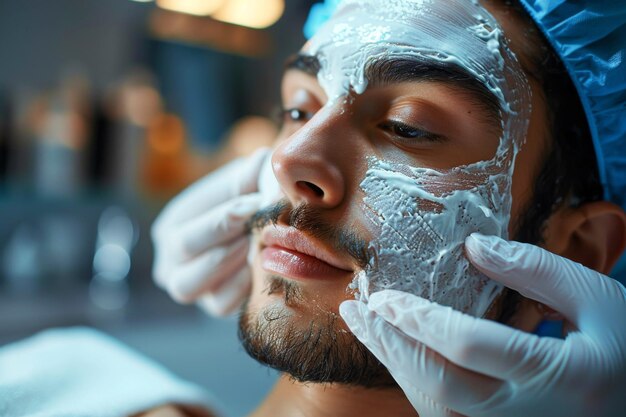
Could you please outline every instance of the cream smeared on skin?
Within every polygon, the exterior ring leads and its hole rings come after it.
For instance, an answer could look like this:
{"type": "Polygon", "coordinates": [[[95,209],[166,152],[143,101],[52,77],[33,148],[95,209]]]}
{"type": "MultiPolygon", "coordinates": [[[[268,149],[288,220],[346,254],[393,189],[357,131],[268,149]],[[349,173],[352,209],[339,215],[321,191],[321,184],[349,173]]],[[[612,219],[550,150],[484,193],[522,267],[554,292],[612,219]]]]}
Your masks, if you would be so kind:
{"type": "Polygon", "coordinates": [[[355,279],[352,285],[358,287],[361,299],[367,301],[369,293],[390,288],[409,292],[477,316],[483,316],[502,288],[485,277],[470,265],[463,253],[463,242],[468,235],[475,231],[507,238],[511,207],[511,183],[515,157],[525,137],[530,111],[530,89],[516,58],[503,41],[502,30],[496,20],[476,2],[464,0],[343,0],[332,18],[307,45],[307,52],[318,57],[322,67],[317,78],[329,98],[327,106],[335,105],[341,99],[346,100],[350,91],[361,95],[367,88],[366,69],[369,62],[397,57],[439,63],[446,62],[462,67],[488,88],[500,103],[502,135],[494,158],[447,170],[437,170],[387,162],[371,158],[368,171],[360,186],[365,193],[364,212],[373,225],[375,238],[370,244],[372,255],[368,268],[355,279]]]}

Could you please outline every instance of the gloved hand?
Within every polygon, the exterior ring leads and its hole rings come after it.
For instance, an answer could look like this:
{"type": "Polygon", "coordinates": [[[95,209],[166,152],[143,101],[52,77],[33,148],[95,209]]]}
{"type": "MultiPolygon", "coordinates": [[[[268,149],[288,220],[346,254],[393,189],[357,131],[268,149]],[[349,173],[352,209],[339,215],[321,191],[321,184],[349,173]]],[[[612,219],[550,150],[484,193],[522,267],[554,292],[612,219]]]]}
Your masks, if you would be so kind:
{"type": "Polygon", "coordinates": [[[166,206],[155,221],[151,230],[155,251],[155,260],[153,271],[155,281],[177,301],[185,303],[197,302],[204,310],[215,315],[224,315],[238,309],[250,288],[250,271],[246,261],[250,239],[244,232],[246,222],[264,203],[268,196],[259,192],[258,183],[264,163],[269,167],[269,149],[261,149],[251,156],[235,160],[191,185],[166,206]]]}
{"type": "Polygon", "coordinates": [[[529,334],[492,321],[472,317],[406,293],[388,290],[370,295],[369,304],[347,300],[340,307],[340,313],[352,331],[377,357],[389,370],[421,417],[445,416],[526,417],[548,416],[587,417],[623,416],[626,405],[626,289],[615,280],[535,246],[474,234],[465,241],[467,255],[473,264],[491,278],[558,311],[577,328],[563,340],[529,334]]]}

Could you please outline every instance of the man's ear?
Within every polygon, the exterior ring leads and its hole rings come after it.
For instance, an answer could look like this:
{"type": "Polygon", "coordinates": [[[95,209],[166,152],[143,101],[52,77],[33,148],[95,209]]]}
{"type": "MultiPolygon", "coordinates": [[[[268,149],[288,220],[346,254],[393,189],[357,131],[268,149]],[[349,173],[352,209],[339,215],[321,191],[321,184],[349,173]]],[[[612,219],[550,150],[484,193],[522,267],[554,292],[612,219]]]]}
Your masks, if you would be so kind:
{"type": "Polygon", "coordinates": [[[552,252],[582,264],[601,273],[608,274],[626,248],[626,213],[617,205],[604,201],[585,203],[578,208],[565,208],[557,211],[549,220],[545,235],[545,248],[552,252]]]}

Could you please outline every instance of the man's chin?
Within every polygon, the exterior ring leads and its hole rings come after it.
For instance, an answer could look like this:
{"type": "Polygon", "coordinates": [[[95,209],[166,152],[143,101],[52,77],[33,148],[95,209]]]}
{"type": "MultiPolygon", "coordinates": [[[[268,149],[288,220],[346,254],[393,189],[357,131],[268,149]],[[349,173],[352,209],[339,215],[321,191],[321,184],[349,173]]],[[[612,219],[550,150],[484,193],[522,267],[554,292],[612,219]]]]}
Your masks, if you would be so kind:
{"type": "Polygon", "coordinates": [[[305,291],[299,283],[276,275],[271,275],[266,278],[267,288],[265,292],[269,297],[283,301],[285,306],[297,308],[302,307],[307,305],[305,291]]]}
{"type": "Polygon", "coordinates": [[[365,346],[359,342],[353,334],[346,330],[338,314],[317,307],[309,308],[312,304],[300,286],[295,282],[278,278],[271,281],[267,291],[270,298],[266,298],[262,306],[249,300],[245,303],[239,322],[239,336],[243,346],[249,355],[261,363],[288,374],[296,381],[318,383],[336,383],[366,387],[398,387],[387,370],[365,346]]]}

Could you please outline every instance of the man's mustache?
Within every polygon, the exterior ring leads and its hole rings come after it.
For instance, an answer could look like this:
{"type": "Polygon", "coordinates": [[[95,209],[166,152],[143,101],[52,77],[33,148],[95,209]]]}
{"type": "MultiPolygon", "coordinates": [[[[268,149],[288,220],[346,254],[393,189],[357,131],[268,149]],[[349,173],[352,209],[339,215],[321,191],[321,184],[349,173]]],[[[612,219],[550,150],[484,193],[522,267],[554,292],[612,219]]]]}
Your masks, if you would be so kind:
{"type": "Polygon", "coordinates": [[[254,214],[247,224],[249,232],[262,229],[271,223],[275,225],[280,222],[293,227],[326,244],[339,253],[346,253],[353,258],[359,267],[364,268],[369,264],[370,256],[368,246],[368,242],[355,232],[336,225],[329,224],[324,218],[320,210],[305,204],[301,204],[295,207],[286,199],[282,199],[274,205],[264,208],[254,214]]]}

